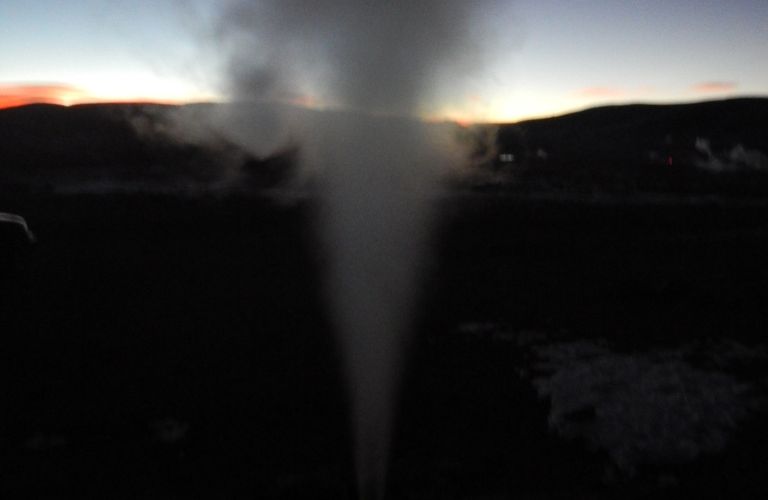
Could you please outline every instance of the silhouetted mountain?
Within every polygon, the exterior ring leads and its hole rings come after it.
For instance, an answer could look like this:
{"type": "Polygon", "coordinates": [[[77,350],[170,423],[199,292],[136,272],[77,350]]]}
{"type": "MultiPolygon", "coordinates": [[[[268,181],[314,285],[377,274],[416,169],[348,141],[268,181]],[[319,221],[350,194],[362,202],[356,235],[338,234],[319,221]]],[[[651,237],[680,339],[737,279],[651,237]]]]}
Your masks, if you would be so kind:
{"type": "Polygon", "coordinates": [[[284,180],[287,172],[274,172],[274,165],[267,163],[263,170],[269,170],[271,175],[263,175],[258,166],[266,162],[250,156],[222,139],[216,149],[174,140],[167,135],[140,133],[140,124],[153,128],[165,113],[173,111],[178,107],[152,104],[97,104],[66,107],[46,104],[38,104],[0,110],[0,184],[8,186],[57,187],[83,183],[93,185],[150,184],[156,187],[221,181],[223,176],[232,174],[232,161],[237,174],[242,174],[246,184],[267,188],[284,180]]]}
{"type": "MultiPolygon", "coordinates": [[[[484,163],[485,170],[493,174],[488,187],[529,191],[588,191],[768,194],[768,98],[744,98],[688,104],[604,106],[556,117],[499,125],[495,154],[484,163]]],[[[0,189],[90,186],[95,189],[161,187],[209,186],[228,182],[249,190],[279,186],[291,175],[293,151],[284,152],[273,158],[254,158],[219,136],[212,139],[210,147],[173,140],[168,135],[139,132],[162,127],[163,116],[179,107],[151,104],[97,104],[66,107],[42,104],[0,110],[0,189]]]]}
{"type": "Polygon", "coordinates": [[[688,104],[662,105],[632,105],[600,107],[552,118],[538,119],[500,126],[497,142],[499,157],[493,163],[494,168],[515,173],[518,179],[555,187],[594,186],[610,189],[636,189],[699,191],[716,191],[732,180],[712,175],[727,170],[730,176],[754,177],[757,171],[768,169],[768,98],[744,98],[688,104]]]}

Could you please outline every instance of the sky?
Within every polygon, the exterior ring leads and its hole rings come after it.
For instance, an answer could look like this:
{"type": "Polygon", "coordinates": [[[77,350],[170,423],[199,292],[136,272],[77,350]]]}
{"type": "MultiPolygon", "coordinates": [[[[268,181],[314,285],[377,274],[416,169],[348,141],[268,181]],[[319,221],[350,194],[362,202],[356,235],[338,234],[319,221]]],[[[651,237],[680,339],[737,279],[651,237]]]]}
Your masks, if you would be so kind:
{"type": "MultiPolygon", "coordinates": [[[[493,0],[495,7],[475,28],[482,47],[482,66],[466,79],[459,92],[449,92],[427,112],[430,118],[446,118],[467,121],[514,121],[532,117],[549,116],[598,105],[643,102],[660,103],[693,101],[768,94],[768,0],[645,0],[636,3],[611,0],[493,0]]],[[[219,0],[2,0],[0,8],[0,108],[34,101],[67,104],[107,101],[151,101],[175,103],[227,100],[222,74],[225,63],[211,28],[219,0]]]]}

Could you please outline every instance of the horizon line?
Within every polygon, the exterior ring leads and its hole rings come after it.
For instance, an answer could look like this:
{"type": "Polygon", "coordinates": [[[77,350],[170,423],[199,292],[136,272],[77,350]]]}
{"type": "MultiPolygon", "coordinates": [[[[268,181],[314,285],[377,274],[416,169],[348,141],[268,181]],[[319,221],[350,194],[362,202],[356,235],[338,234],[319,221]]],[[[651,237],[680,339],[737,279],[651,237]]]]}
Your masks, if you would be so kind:
{"type": "MultiPolygon", "coordinates": [[[[650,100],[640,101],[614,102],[597,103],[573,108],[554,113],[534,114],[511,120],[473,120],[438,116],[434,117],[421,117],[422,120],[434,123],[456,123],[462,126],[483,125],[512,125],[531,121],[552,119],[595,109],[636,106],[680,106],[729,101],[756,99],[768,99],[768,94],[764,95],[749,95],[733,96],[705,99],[696,98],[662,102],[650,100]]],[[[66,103],[42,99],[38,101],[15,102],[7,105],[0,104],[0,111],[35,106],[52,106],[66,108],[89,106],[156,106],[177,107],[203,105],[217,105],[237,103],[241,101],[221,101],[211,100],[189,101],[166,99],[109,100],[111,99],[101,100],[97,99],[66,103]]],[[[309,109],[315,109],[310,107],[300,106],[309,109]]]]}

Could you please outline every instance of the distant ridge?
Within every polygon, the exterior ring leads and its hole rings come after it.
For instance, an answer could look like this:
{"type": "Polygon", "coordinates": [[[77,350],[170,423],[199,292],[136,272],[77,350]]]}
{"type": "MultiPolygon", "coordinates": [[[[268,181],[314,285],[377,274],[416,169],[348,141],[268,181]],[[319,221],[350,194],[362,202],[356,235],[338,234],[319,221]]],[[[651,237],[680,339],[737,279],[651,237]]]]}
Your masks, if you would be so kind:
{"type": "Polygon", "coordinates": [[[754,96],[686,102],[674,103],[644,103],[640,102],[621,104],[610,104],[594,106],[579,110],[548,116],[530,118],[508,123],[503,122],[498,124],[503,126],[514,125],[518,125],[526,123],[550,120],[555,120],[578,115],[594,113],[598,113],[603,111],[616,110],[668,109],[675,108],[682,110],[687,108],[716,107],[727,107],[743,105],[764,105],[768,101],[768,97],[754,96]]]}
{"type": "MultiPolygon", "coordinates": [[[[77,190],[87,185],[91,189],[118,189],[122,186],[129,186],[133,189],[164,190],[174,186],[207,185],[222,181],[239,164],[252,167],[260,162],[226,142],[217,150],[173,140],[160,134],[141,134],[134,125],[139,122],[151,129],[164,112],[181,108],[176,105],[149,103],[98,103],[67,106],[52,104],[32,104],[0,110],[0,190],[37,189],[60,189],[77,190]]],[[[282,178],[271,170],[267,176],[250,175],[247,168],[243,167],[243,182],[259,185],[279,182],[282,178]]]]}
{"type": "Polygon", "coordinates": [[[740,144],[747,148],[768,151],[768,98],[738,98],[732,99],[679,104],[637,104],[597,107],[556,117],[530,120],[500,126],[499,141],[501,149],[524,156],[543,150],[551,160],[588,161],[598,158],[602,161],[646,162],[648,152],[692,147],[697,138],[708,139],[713,149],[730,148],[740,144]]]}
{"type": "MultiPolygon", "coordinates": [[[[499,125],[495,150],[480,168],[493,171],[493,183],[504,189],[516,186],[537,190],[686,191],[716,193],[722,190],[768,193],[768,168],[728,172],[729,178],[699,168],[707,158],[701,154],[702,143],[711,150],[711,163],[717,167],[716,160],[726,166],[736,151],[761,159],[768,154],[768,98],[748,97],[731,99],[675,104],[637,104],[602,106],[558,116],[499,125]]],[[[198,145],[178,143],[165,137],[141,135],[131,123],[137,117],[150,126],[164,112],[187,107],[216,106],[210,102],[181,105],[154,103],[98,103],[73,105],[36,104],[0,109],[0,190],[13,186],[56,186],[81,182],[99,183],[146,182],[161,185],[198,183],[202,186],[224,182],[223,176],[235,176],[237,182],[257,189],[275,186],[286,180],[292,167],[290,158],[256,159],[224,141],[217,152],[198,145]]]]}

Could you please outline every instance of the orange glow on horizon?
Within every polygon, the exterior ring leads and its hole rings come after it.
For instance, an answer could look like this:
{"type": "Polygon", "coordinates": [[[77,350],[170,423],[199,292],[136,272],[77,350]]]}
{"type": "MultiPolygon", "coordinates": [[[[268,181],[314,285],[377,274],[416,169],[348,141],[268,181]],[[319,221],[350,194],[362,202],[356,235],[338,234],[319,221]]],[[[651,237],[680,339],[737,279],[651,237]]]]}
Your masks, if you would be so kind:
{"type": "Polygon", "coordinates": [[[481,120],[476,120],[468,117],[452,115],[454,116],[434,115],[429,115],[431,116],[422,117],[421,120],[426,123],[433,124],[439,124],[452,123],[463,128],[467,128],[480,123],[485,123],[481,120]]]}
{"type": "Polygon", "coordinates": [[[0,84],[0,109],[30,104],[46,104],[69,105],[78,103],[88,99],[88,95],[83,90],[73,86],[62,84],[30,84],[8,85],[0,84]]]}
{"type": "Polygon", "coordinates": [[[38,103],[49,104],[69,105],[85,97],[85,93],[78,88],[66,85],[56,84],[8,85],[0,84],[0,109],[38,103]]]}
{"type": "Polygon", "coordinates": [[[472,120],[468,118],[454,118],[453,121],[458,125],[463,128],[467,128],[476,123],[472,120]]]}
{"type": "Polygon", "coordinates": [[[24,84],[12,85],[0,84],[0,109],[15,107],[33,104],[50,104],[66,106],[82,104],[129,104],[133,103],[171,105],[187,104],[192,101],[181,99],[136,97],[112,98],[95,96],[84,90],[73,86],[61,84],[24,84]]]}

